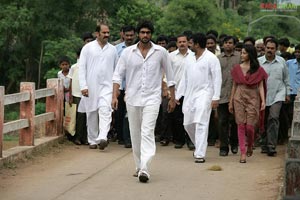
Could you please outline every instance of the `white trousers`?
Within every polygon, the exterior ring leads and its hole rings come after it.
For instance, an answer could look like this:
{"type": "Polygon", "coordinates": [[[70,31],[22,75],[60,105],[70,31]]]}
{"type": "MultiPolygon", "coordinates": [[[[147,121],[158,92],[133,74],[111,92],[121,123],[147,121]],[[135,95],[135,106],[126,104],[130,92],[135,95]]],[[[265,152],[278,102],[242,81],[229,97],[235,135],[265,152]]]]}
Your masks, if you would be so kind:
{"type": "Polygon", "coordinates": [[[187,132],[189,136],[195,147],[194,156],[196,158],[205,158],[207,147],[208,127],[209,129],[209,118],[208,121],[205,123],[194,123],[186,125],[184,125],[185,129],[187,132]]]}
{"type": "Polygon", "coordinates": [[[112,120],[112,111],[110,107],[101,107],[97,110],[92,112],[88,112],[86,113],[87,117],[87,122],[88,142],[90,145],[99,144],[101,139],[107,140],[107,135],[110,129],[110,125],[112,120]]]}
{"type": "Polygon", "coordinates": [[[154,133],[154,130],[159,110],[160,105],[142,106],[144,107],[132,106],[127,104],[127,110],[129,123],[132,146],[133,155],[137,171],[140,170],[140,173],[143,172],[150,176],[149,171],[149,165],[152,159],[155,154],[156,148],[154,133]]]}

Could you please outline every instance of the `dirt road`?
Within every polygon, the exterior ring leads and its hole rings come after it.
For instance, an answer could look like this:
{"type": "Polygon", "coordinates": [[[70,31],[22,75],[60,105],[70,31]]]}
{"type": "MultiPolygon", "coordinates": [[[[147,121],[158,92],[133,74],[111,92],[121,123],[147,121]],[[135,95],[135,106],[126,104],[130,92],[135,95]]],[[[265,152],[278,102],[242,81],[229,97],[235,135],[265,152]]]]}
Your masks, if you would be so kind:
{"type": "Polygon", "coordinates": [[[17,169],[0,169],[0,200],[7,200],[99,200],[168,200],[274,200],[278,198],[279,189],[282,185],[285,146],[278,146],[278,157],[269,157],[260,153],[258,149],[254,151],[254,155],[248,159],[246,164],[239,164],[239,155],[230,155],[226,157],[218,157],[218,148],[208,147],[206,163],[202,164],[193,163],[192,152],[186,148],[174,150],[173,146],[161,147],[157,144],[157,153],[151,164],[151,173],[150,182],[146,184],[139,183],[137,178],[133,178],[134,166],[131,150],[123,148],[115,143],[111,143],[106,151],[91,150],[86,146],[76,146],[69,144],[65,144],[43,155],[35,156],[24,163],[18,164],[17,169]],[[222,171],[212,171],[208,169],[214,166],[220,166],[222,171]]]}

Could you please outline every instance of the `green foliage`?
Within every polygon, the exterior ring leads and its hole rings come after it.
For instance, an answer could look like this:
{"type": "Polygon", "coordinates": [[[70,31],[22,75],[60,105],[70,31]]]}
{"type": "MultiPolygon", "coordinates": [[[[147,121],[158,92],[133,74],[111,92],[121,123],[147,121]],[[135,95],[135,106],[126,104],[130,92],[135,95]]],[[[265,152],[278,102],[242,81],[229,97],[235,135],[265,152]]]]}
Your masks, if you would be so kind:
{"type": "Polygon", "coordinates": [[[46,112],[46,108],[45,103],[41,102],[37,102],[35,106],[35,115],[38,115],[46,112]]]}
{"type": "Polygon", "coordinates": [[[57,73],[58,73],[60,69],[58,67],[56,68],[52,68],[46,72],[45,76],[44,77],[45,81],[47,79],[53,78],[57,78],[57,73]]]}
{"type": "Polygon", "coordinates": [[[8,111],[10,112],[6,112],[5,115],[5,121],[10,121],[19,119],[19,112],[15,111],[8,111]]]}
{"type": "Polygon", "coordinates": [[[116,16],[111,19],[114,28],[112,30],[112,35],[118,37],[114,39],[118,39],[119,28],[125,25],[131,25],[136,26],[138,22],[142,19],[146,19],[151,21],[155,23],[162,15],[161,9],[154,4],[151,4],[146,1],[135,1],[137,2],[130,4],[128,3],[122,4],[116,13],[116,16]]]}
{"type": "Polygon", "coordinates": [[[166,8],[163,15],[163,18],[159,19],[158,23],[161,34],[162,33],[173,35],[179,34],[186,30],[190,30],[194,32],[205,32],[219,19],[216,10],[218,10],[217,6],[209,0],[179,0],[175,1],[171,1],[166,8]]]}
{"type": "Polygon", "coordinates": [[[54,40],[47,40],[43,41],[44,48],[43,63],[43,69],[47,72],[50,66],[57,66],[57,70],[59,67],[58,61],[61,56],[68,56],[70,60],[71,63],[76,63],[76,53],[77,49],[81,47],[83,44],[80,38],[73,35],[69,36],[71,37],[65,38],[58,38],[54,40]]]}

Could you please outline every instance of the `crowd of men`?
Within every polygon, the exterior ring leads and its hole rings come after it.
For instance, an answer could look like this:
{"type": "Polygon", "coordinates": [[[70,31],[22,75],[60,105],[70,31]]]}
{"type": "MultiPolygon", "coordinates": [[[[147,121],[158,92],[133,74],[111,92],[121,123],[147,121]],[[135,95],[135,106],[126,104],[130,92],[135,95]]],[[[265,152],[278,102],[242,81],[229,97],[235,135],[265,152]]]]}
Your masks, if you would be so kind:
{"type": "Polygon", "coordinates": [[[155,42],[152,37],[154,30],[153,24],[148,21],[142,21],[135,27],[129,25],[123,26],[120,31],[120,39],[112,44],[108,42],[110,34],[109,27],[106,23],[98,25],[94,34],[88,33],[83,34],[84,45],[81,50],[77,52],[78,62],[71,67],[69,73],[63,73],[60,77],[71,80],[69,84],[65,86],[65,91],[70,93],[67,101],[78,104],[78,109],[75,135],[69,138],[76,144],[88,144],[90,149],[97,149],[104,150],[109,145],[109,141],[115,140],[126,148],[132,148],[136,171],[134,176],[139,178],[139,182],[146,182],[150,179],[149,165],[155,153],[157,140],[163,146],[167,146],[173,142],[176,149],[184,148],[185,143],[192,152],[196,163],[204,163],[205,159],[207,146],[216,146],[220,149],[219,156],[228,156],[229,152],[237,155],[239,144],[234,114],[229,111],[229,104],[232,86],[231,70],[236,65],[241,63],[241,51],[245,45],[253,45],[256,49],[260,66],[266,71],[268,78],[265,83],[266,93],[266,108],[255,128],[257,145],[261,145],[261,152],[271,156],[275,156],[277,143],[287,140],[293,114],[293,102],[300,86],[300,45],[292,47],[287,38],[277,39],[273,36],[269,36],[256,40],[252,37],[239,39],[234,36],[223,34],[219,36],[217,31],[211,30],[204,34],[185,31],[176,37],[158,36],[155,42]]]}

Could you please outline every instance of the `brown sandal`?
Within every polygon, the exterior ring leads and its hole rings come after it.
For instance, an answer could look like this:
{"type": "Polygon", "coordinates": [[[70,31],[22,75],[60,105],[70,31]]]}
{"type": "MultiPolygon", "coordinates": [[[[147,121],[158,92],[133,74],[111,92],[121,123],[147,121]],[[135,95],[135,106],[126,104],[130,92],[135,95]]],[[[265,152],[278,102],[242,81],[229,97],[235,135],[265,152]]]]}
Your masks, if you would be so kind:
{"type": "Polygon", "coordinates": [[[251,157],[253,153],[253,149],[252,148],[248,148],[247,151],[247,157],[251,157]]]}

